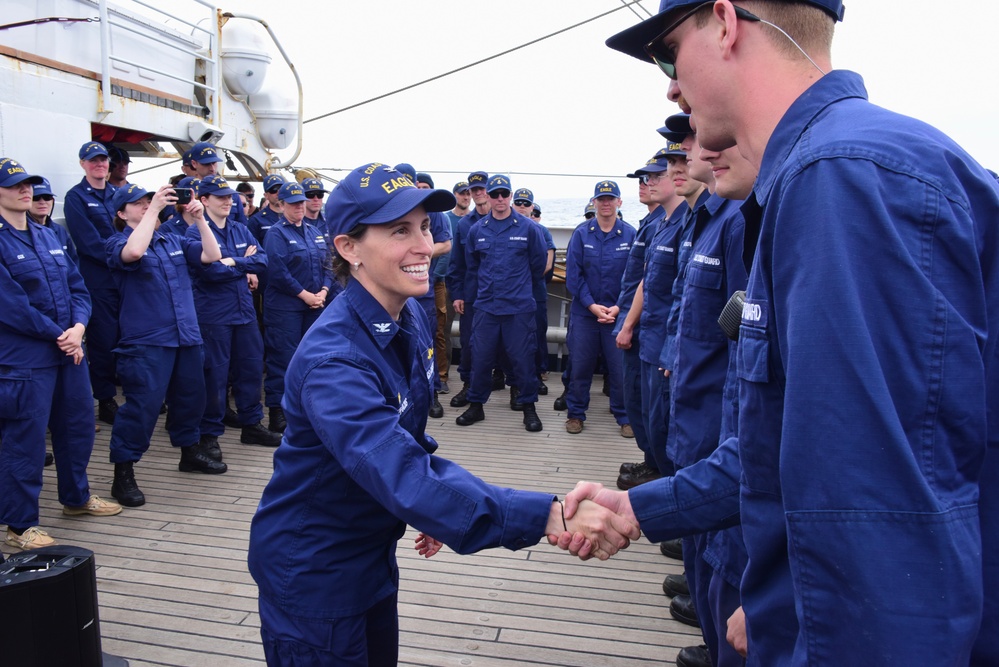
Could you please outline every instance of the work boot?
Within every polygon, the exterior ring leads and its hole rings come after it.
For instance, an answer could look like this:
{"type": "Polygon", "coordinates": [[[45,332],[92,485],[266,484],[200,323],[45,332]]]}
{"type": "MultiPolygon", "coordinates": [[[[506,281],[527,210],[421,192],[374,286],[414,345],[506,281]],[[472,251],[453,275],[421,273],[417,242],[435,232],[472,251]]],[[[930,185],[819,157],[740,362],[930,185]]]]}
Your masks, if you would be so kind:
{"type": "Polygon", "coordinates": [[[682,538],[676,538],[671,540],[667,540],[660,543],[660,550],[662,555],[676,560],[683,561],[683,557],[682,538]]]}
{"type": "Polygon", "coordinates": [[[46,452],[44,462],[44,467],[48,467],[54,464],[54,455],[50,452],[46,452]]]}
{"type": "Polygon", "coordinates": [[[506,385],[506,380],[504,374],[500,371],[494,371],[492,375],[492,385],[491,387],[492,391],[502,390],[506,385]]]}
{"type": "Polygon", "coordinates": [[[634,474],[635,470],[640,466],[646,465],[643,462],[626,462],[622,463],[619,469],[619,474],[634,474]]]}
{"type": "Polygon", "coordinates": [[[113,424],[118,410],[119,406],[115,399],[113,398],[103,399],[98,401],[98,418],[99,420],[109,424],[113,424]]]}
{"type": "Polygon", "coordinates": [[[218,440],[217,436],[202,434],[200,438],[200,446],[212,460],[220,462],[223,460],[223,455],[218,440]]]}
{"type": "Polygon", "coordinates": [[[566,420],[565,427],[567,434],[577,434],[581,433],[584,427],[583,419],[575,418],[570,418],[566,420]]]}
{"type": "Polygon", "coordinates": [[[181,458],[178,468],[181,472],[199,472],[207,474],[219,474],[227,472],[227,465],[211,458],[206,449],[199,444],[181,448],[181,458]]]}
{"type": "Polygon", "coordinates": [[[237,412],[227,405],[222,421],[225,426],[233,428],[239,428],[243,425],[240,424],[237,412]]]}
{"type": "Polygon", "coordinates": [[[544,396],[548,395],[549,391],[547,386],[544,381],[539,381],[538,394],[544,396]]]}
{"type": "Polygon", "coordinates": [[[468,404],[467,396],[468,384],[464,383],[460,391],[453,396],[450,400],[450,405],[455,408],[464,407],[468,404]]]}
{"type": "Polygon", "coordinates": [[[620,474],[617,480],[617,487],[622,490],[627,490],[634,487],[660,478],[661,476],[659,472],[643,462],[640,466],[635,468],[634,472],[627,474],[620,474]]]}
{"type": "Polygon", "coordinates": [[[690,595],[688,582],[685,574],[670,574],[665,577],[662,585],[663,591],[665,595],[672,598],[678,595],[690,595]]]}
{"type": "Polygon", "coordinates": [[[520,389],[514,386],[510,386],[510,409],[514,411],[523,411],[523,404],[517,401],[520,394],[520,389]]]}
{"type": "Polygon", "coordinates": [[[697,646],[691,646],[681,649],[677,656],[676,661],[677,667],[712,667],[712,663],[709,651],[706,645],[701,645],[697,646]]]}
{"type": "Polygon", "coordinates": [[[128,507],[137,507],[145,504],[145,496],[138,487],[134,477],[133,462],[125,462],[123,463],[115,463],[113,483],[111,489],[111,495],[117,500],[120,505],[128,507]]]}
{"type": "Polygon", "coordinates": [[[433,401],[428,413],[429,417],[437,419],[444,417],[444,411],[438,397],[438,392],[434,392],[433,401]]]}
{"type": "Polygon", "coordinates": [[[456,422],[458,425],[465,426],[471,425],[476,422],[484,420],[483,404],[476,402],[470,402],[468,408],[460,415],[456,418],[456,422]]]}
{"type": "Polygon", "coordinates": [[[241,427],[240,443],[245,444],[253,444],[271,447],[276,447],[280,445],[282,440],[282,435],[269,430],[263,426],[262,422],[241,427]]]}
{"type": "Polygon", "coordinates": [[[676,620],[691,627],[700,628],[699,619],[691,597],[688,595],[677,595],[672,600],[669,607],[671,616],[676,620]]]}
{"type": "Polygon", "coordinates": [[[287,425],[283,409],[279,406],[269,407],[269,421],[268,430],[277,433],[283,433],[285,430],[287,425]]]}
{"type": "Polygon", "coordinates": [[[555,399],[553,406],[556,411],[565,411],[567,408],[567,401],[566,397],[568,392],[567,386],[563,391],[561,395],[555,399]]]}
{"type": "Polygon", "coordinates": [[[534,403],[526,403],[521,405],[523,406],[523,422],[527,431],[532,432],[537,432],[542,431],[543,427],[542,423],[536,412],[536,408],[534,403]]]}

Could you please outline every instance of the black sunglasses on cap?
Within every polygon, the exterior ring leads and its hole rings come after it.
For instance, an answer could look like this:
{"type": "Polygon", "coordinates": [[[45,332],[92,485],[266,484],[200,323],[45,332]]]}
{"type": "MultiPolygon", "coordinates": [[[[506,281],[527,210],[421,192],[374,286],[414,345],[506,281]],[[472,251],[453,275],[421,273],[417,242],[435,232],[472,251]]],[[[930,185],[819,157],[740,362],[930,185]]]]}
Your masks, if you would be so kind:
{"type": "Polygon", "coordinates": [[[494,199],[501,198],[505,199],[511,197],[511,191],[509,190],[500,189],[488,193],[489,198],[494,199]]]}

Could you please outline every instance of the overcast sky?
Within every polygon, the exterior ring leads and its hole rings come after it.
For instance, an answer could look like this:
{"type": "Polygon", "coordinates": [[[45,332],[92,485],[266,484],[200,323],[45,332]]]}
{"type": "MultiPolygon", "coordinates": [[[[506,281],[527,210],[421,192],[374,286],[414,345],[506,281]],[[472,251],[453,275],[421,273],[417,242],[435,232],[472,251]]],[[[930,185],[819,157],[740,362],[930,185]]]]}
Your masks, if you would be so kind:
{"type": "MultiPolygon", "coordinates": [[[[524,49],[413,90],[305,125],[303,152],[295,164],[317,168],[352,168],[368,161],[407,162],[434,175],[438,186],[448,187],[473,169],[513,173],[514,186],[529,186],[542,198],[588,196],[596,179],[620,177],[639,166],[662,145],[654,129],[677,108],[666,100],[667,79],[654,67],[608,49],[602,42],[610,35],[640,20],[631,10],[622,8],[606,17],[524,49]],[[515,172],[587,174],[580,178],[525,176],[515,172]]],[[[305,82],[305,117],[309,119],[472,62],[622,6],[621,0],[507,0],[489,3],[464,0],[427,0],[405,3],[376,0],[276,3],[272,0],[241,0],[222,7],[263,17],[277,33],[305,82]]],[[[846,21],[838,26],[832,63],[863,74],[872,102],[924,120],[946,131],[987,167],[999,168],[999,88],[995,71],[999,4],[990,0],[953,0],[943,3],[920,0],[846,0],[846,21]]],[[[282,61],[275,59],[267,85],[282,85],[282,61]]],[[[658,0],[643,0],[641,11],[657,12],[658,0]]]]}

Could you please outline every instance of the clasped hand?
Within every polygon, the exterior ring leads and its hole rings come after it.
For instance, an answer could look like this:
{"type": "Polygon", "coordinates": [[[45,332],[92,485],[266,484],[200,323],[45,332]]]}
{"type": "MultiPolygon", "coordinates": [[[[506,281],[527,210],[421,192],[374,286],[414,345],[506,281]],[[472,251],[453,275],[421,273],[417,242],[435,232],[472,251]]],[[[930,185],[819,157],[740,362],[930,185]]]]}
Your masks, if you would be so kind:
{"type": "Polygon", "coordinates": [[[608,489],[599,483],[579,482],[571,493],[566,495],[564,503],[567,531],[547,535],[549,543],[573,554],[584,560],[595,557],[603,561],[630,544],[629,540],[636,539],[640,536],[640,524],[632,509],[627,493],[608,489]],[[612,535],[615,531],[618,538],[624,538],[624,544],[614,548],[614,541],[599,538],[609,531],[612,535]],[[580,531],[580,521],[584,529],[580,531]]]}

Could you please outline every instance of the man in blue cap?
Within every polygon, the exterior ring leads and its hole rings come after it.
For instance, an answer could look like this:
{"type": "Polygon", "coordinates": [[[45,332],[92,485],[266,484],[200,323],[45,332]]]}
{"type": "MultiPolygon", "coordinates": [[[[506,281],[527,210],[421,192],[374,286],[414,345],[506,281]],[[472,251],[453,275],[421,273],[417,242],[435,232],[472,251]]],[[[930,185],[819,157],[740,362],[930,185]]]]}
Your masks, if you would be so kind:
{"type": "Polygon", "coordinates": [[[535,223],[512,210],[511,203],[513,191],[509,179],[503,175],[493,175],[488,182],[485,190],[491,202],[491,211],[471,227],[465,248],[465,255],[468,272],[476,277],[475,306],[472,347],[474,351],[467,410],[455,420],[458,425],[468,426],[484,419],[483,404],[488,400],[492,382],[492,369],[496,366],[500,350],[505,352],[514,376],[512,386],[519,390],[513,399],[523,412],[523,422],[528,432],[542,431],[543,425],[535,409],[538,393],[538,382],[533,361],[536,348],[533,285],[544,274],[546,251],[543,236],[535,223]]]}
{"type": "MultiPolygon", "coordinates": [[[[844,10],[839,0],[740,3],[663,0],[659,16],[609,39],[610,46],[655,63],[672,79],[671,95],[689,107],[701,144],[714,151],[735,145],[759,170],[757,185],[744,206],[747,257],[754,253],[739,336],[737,370],[740,377],[738,451],[741,462],[741,519],[749,560],[741,586],[751,664],[999,664],[999,451],[997,341],[999,330],[999,185],[964,150],[930,126],[870,105],[859,75],[831,69],[831,32],[844,10]]],[[[663,490],[651,485],[631,491],[625,499],[647,535],[656,537],[663,490]]]]}
{"type": "Polygon", "coordinates": [[[67,192],[64,204],[66,223],[80,259],[80,270],[91,298],[93,310],[88,327],[86,345],[93,396],[98,402],[98,418],[112,425],[118,408],[116,400],[116,362],[112,351],[117,345],[119,337],[118,315],[119,295],[106,261],[105,241],[116,232],[113,226],[115,214],[110,202],[116,189],[107,183],[109,165],[108,150],[100,142],[90,141],[82,145],[79,151],[80,164],[85,173],[84,178],[67,192]]]}
{"type": "MultiPolygon", "coordinates": [[[[212,175],[219,175],[219,165],[224,161],[218,154],[217,146],[209,142],[198,142],[184,155],[185,165],[189,171],[184,173],[202,179],[212,175]]],[[[234,194],[232,211],[229,218],[246,225],[248,220],[243,207],[242,202],[238,194],[234,194]]]]}
{"type": "Polygon", "coordinates": [[[265,203],[248,222],[247,226],[261,244],[263,243],[268,230],[281,219],[282,211],[282,205],[278,195],[285,181],[280,175],[270,174],[263,179],[263,187],[265,203]]]}

